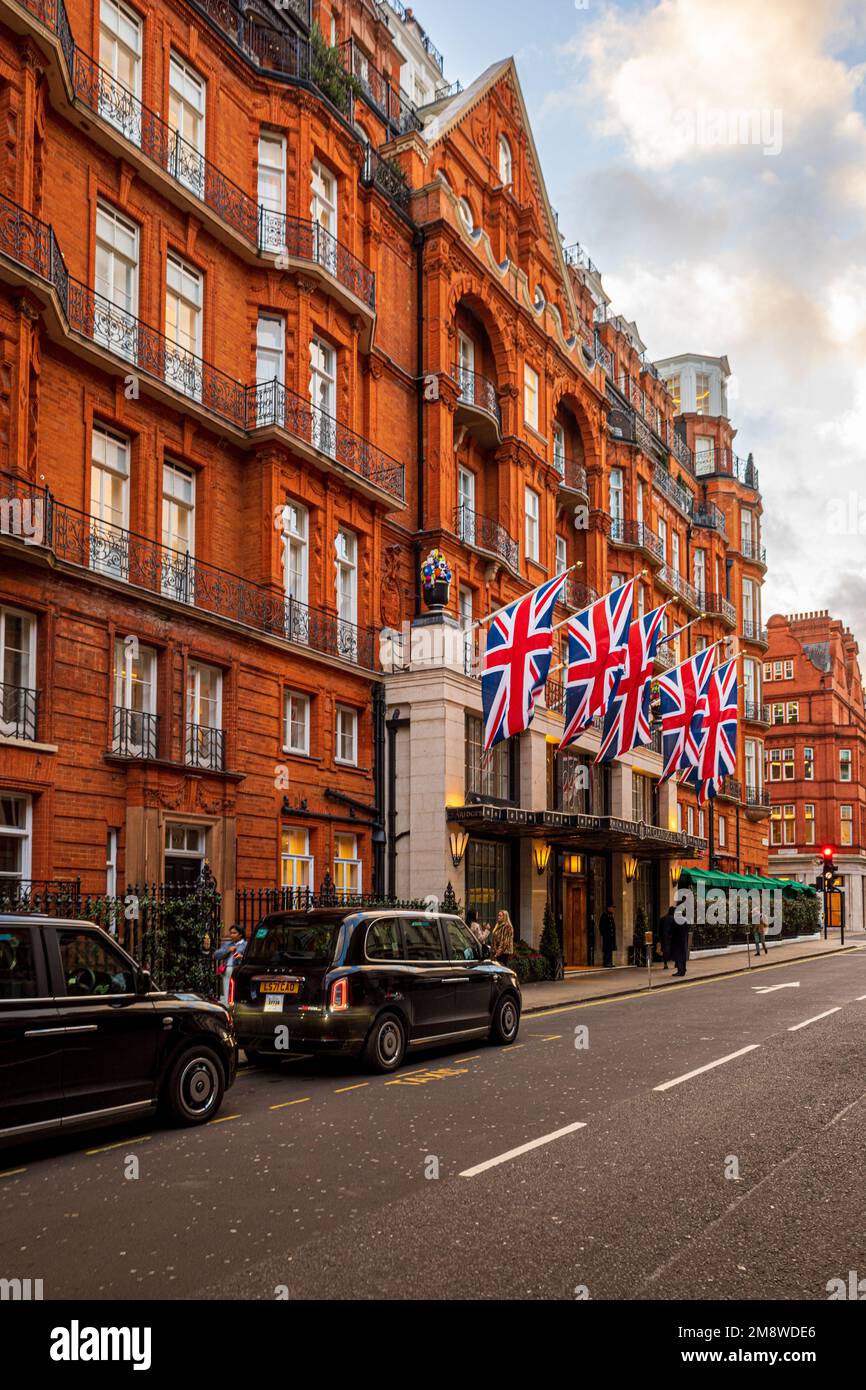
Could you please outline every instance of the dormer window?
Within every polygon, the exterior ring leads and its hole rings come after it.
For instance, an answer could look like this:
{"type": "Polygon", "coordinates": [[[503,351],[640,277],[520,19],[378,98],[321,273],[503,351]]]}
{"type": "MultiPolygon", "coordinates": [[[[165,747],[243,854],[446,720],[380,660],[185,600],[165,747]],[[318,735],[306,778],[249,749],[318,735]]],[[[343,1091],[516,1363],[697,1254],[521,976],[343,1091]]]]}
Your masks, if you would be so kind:
{"type": "Polygon", "coordinates": [[[513,184],[513,158],[510,144],[503,134],[499,139],[499,167],[500,181],[503,186],[507,186],[513,184]]]}

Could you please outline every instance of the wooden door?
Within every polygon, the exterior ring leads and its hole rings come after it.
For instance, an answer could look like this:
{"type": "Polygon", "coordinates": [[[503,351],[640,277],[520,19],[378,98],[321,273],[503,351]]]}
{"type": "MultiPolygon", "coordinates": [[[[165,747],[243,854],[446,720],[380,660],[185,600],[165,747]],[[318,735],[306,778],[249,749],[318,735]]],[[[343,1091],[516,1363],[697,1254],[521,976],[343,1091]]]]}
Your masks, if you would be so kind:
{"type": "Polygon", "coordinates": [[[565,965],[571,967],[585,967],[589,964],[588,955],[586,920],[586,886],[584,880],[574,879],[565,879],[564,925],[564,939],[565,965]]]}

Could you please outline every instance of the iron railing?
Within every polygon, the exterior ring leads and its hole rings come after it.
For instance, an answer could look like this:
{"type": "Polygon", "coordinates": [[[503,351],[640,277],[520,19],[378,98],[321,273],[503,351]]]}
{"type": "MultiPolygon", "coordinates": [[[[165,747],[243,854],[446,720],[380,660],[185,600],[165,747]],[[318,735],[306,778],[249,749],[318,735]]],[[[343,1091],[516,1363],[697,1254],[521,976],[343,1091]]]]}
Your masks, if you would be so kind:
{"type": "Polygon", "coordinates": [[[770,705],[759,703],[747,699],[744,700],[743,709],[744,718],[749,721],[769,725],[772,723],[770,705]]]}
{"type": "MultiPolygon", "coordinates": [[[[307,911],[322,907],[344,909],[348,912],[386,908],[409,911],[416,910],[426,905],[418,901],[400,900],[372,894],[350,894],[337,889],[327,874],[319,890],[301,887],[278,887],[236,890],[235,921],[248,932],[259,925],[266,917],[284,912],[307,911]]],[[[443,902],[443,911],[447,910],[443,902]]]]}
{"type": "Polygon", "coordinates": [[[436,88],[434,95],[434,101],[437,102],[462,94],[464,89],[461,80],[456,80],[450,83],[442,85],[436,88]]]}
{"type": "Polygon", "coordinates": [[[754,642],[765,647],[769,645],[767,629],[762,627],[760,624],[753,621],[744,619],[742,626],[742,635],[744,639],[754,642]]]}
{"type": "Polygon", "coordinates": [[[38,690],[6,683],[0,683],[0,737],[18,739],[24,741],[34,742],[37,736],[38,690]]]}
{"type": "Polygon", "coordinates": [[[560,454],[554,454],[554,466],[560,478],[563,488],[588,497],[588,480],[586,468],[576,460],[560,454]]]}
{"type": "Polygon", "coordinates": [[[458,362],[452,366],[452,378],[460,387],[460,403],[482,410],[494,417],[500,430],[502,426],[501,410],[495,384],[482,374],[464,368],[458,362]]]}
{"type": "Polygon", "coordinates": [[[655,660],[656,664],[664,670],[672,669],[676,664],[676,654],[673,647],[670,643],[658,646],[656,653],[655,660]]]}
{"type": "Polygon", "coordinates": [[[745,790],[745,795],[744,799],[745,803],[748,807],[759,809],[770,809],[772,804],[769,792],[764,789],[760,789],[753,786],[747,786],[745,790]]]}
{"type": "Polygon", "coordinates": [[[112,749],[113,753],[121,757],[136,760],[155,760],[159,755],[159,716],[152,714],[115,706],[113,712],[112,749]]]}
{"type": "Polygon", "coordinates": [[[444,57],[420,25],[413,12],[405,7],[400,0],[379,0],[380,9],[386,6],[404,23],[414,23],[417,30],[417,35],[422,46],[442,73],[444,69],[444,57]]]}
{"type": "Polygon", "coordinates": [[[714,447],[709,450],[703,450],[695,455],[695,472],[697,477],[722,475],[731,477],[755,492],[760,491],[759,472],[751,458],[743,459],[726,448],[714,447]]]}
{"type": "Polygon", "coordinates": [[[672,477],[665,467],[657,464],[654,471],[653,483],[656,488],[660,491],[687,517],[692,518],[694,499],[691,493],[672,477]]]}
{"type": "Polygon", "coordinates": [[[597,331],[594,332],[594,347],[596,360],[602,367],[608,377],[613,376],[613,358],[611,352],[602,341],[597,331]]]}
{"type": "Polygon", "coordinates": [[[657,582],[675,593],[688,605],[696,610],[700,608],[700,600],[698,592],[690,583],[671,566],[665,563],[660,568],[657,573],[657,582]]]}
{"type": "Polygon", "coordinates": [[[766,567],[766,548],[759,544],[749,537],[741,536],[739,546],[740,554],[745,558],[766,567]]]}
{"type": "Polygon", "coordinates": [[[404,498],[404,466],[343,424],[275,380],[246,386],[68,275],[51,227],[0,194],[0,250],[54,285],[69,329],[135,367],[138,372],[177,391],[246,433],[273,426],[283,428],[402,502],[404,498]]]}
{"type": "Polygon", "coordinates": [[[664,552],[661,541],[645,522],[630,521],[619,518],[614,518],[611,523],[610,539],[623,545],[634,546],[643,550],[649,554],[660,563],[664,563],[664,552]]]}
{"type": "Polygon", "coordinates": [[[691,519],[694,527],[713,530],[725,537],[727,532],[725,515],[715,503],[704,501],[696,503],[691,519]]]}
{"type": "Polygon", "coordinates": [[[371,309],[375,309],[375,275],[353,253],[318,222],[289,216],[259,208],[259,248],[277,254],[304,260],[325,270],[371,309]]]}
{"type": "Polygon", "coordinates": [[[699,592],[698,595],[701,608],[703,612],[719,616],[732,626],[736,626],[737,618],[736,607],[724,596],[713,593],[699,592]]]}
{"type": "Polygon", "coordinates": [[[2,474],[5,495],[41,504],[44,516],[43,543],[58,559],[89,571],[121,579],[132,587],[158,594],[167,599],[187,603],[204,612],[371,670],[375,668],[378,649],[378,632],[343,620],[335,613],[311,607],[295,599],[121,528],[106,526],[97,518],[58,502],[49,491],[10,475],[2,474]]]}
{"type": "Polygon", "coordinates": [[[568,578],[565,591],[565,603],[573,609],[580,611],[597,602],[600,596],[594,588],[578,579],[573,572],[568,578]]]}
{"type": "Polygon", "coordinates": [[[743,800],[743,793],[742,784],[736,779],[730,776],[725,776],[721,781],[717,791],[717,796],[727,799],[739,802],[743,800]]]}
{"type": "Polygon", "coordinates": [[[421,122],[414,104],[401,87],[395,88],[386,76],[373,64],[354,39],[350,38],[339,47],[339,54],[345,70],[356,82],[368,103],[396,136],[421,129],[421,122]]]}
{"type": "Polygon", "coordinates": [[[187,723],[185,734],[184,762],[188,766],[213,771],[222,771],[224,767],[224,733],[222,729],[187,723]]]}
{"type": "Polygon", "coordinates": [[[55,880],[2,877],[0,881],[0,913],[30,913],[55,917],[79,917],[81,900],[81,879],[55,880]]]}
{"type": "Polygon", "coordinates": [[[361,175],[361,182],[366,186],[375,188],[391,201],[398,209],[408,216],[412,195],[412,190],[401,167],[396,161],[382,156],[368,143],[361,175]]]}
{"type": "Polygon", "coordinates": [[[567,264],[587,271],[599,277],[601,273],[592,261],[587,252],[578,242],[564,248],[563,254],[567,264]]]}
{"type": "Polygon", "coordinates": [[[462,542],[500,557],[516,572],[519,568],[519,545],[499,523],[461,504],[455,509],[454,530],[462,542]]]}

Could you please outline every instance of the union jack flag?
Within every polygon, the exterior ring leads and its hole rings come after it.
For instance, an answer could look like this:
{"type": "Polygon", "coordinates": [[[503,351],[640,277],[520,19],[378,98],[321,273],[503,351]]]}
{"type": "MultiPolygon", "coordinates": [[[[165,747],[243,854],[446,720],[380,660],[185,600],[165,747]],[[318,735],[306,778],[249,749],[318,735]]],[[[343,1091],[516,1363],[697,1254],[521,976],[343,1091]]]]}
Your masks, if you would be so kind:
{"type": "Polygon", "coordinates": [[[609,593],[581,613],[574,615],[568,622],[568,656],[566,682],[565,730],[561,742],[562,748],[573,742],[605,708],[616,673],[622,669],[625,660],[635,581],[633,580],[609,593]]]}
{"type": "Polygon", "coordinates": [[[666,781],[678,770],[695,766],[698,760],[704,707],[714,664],[715,648],[709,648],[659,678],[661,705],[663,768],[659,784],[666,781]]]}
{"type": "Polygon", "coordinates": [[[722,779],[736,771],[738,703],[738,686],[737,663],[735,659],[718,668],[712,675],[705,699],[698,757],[690,780],[696,791],[701,804],[715,795],[722,779]]]}
{"type": "Polygon", "coordinates": [[[651,743],[650,717],[651,686],[654,662],[663,618],[668,604],[632,622],[630,629],[624,667],[616,674],[613,689],[605,714],[605,723],[597,763],[606,762],[622,756],[633,748],[651,743]]]}
{"type": "Polygon", "coordinates": [[[490,621],[482,670],[482,690],[485,725],[485,752],[500,742],[525,730],[532,720],[537,694],[545,688],[552,655],[552,632],[554,608],[567,581],[567,572],[543,585],[505,609],[490,621]]]}

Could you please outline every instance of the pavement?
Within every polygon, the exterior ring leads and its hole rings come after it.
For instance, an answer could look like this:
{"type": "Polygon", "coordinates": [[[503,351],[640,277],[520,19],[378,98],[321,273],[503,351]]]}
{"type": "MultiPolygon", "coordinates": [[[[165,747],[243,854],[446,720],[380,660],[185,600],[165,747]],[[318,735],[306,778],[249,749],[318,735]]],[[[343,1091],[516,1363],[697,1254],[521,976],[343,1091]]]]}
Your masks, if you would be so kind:
{"type": "MultiPolygon", "coordinates": [[[[661,962],[652,967],[650,987],[646,967],[623,967],[588,969],[568,974],[563,981],[522,984],[523,1012],[529,1014],[559,1005],[645,992],[648,988],[678,987],[672,964],[666,972],[661,962]]],[[[748,970],[761,970],[786,962],[806,960],[855,948],[857,944],[866,945],[866,933],[846,934],[846,946],[841,946],[837,930],[827,939],[779,944],[769,943],[769,953],[757,958],[753,950],[744,948],[724,954],[691,957],[687,969],[687,979],[707,979],[748,970]]]]}
{"type": "Polygon", "coordinates": [[[5,1152],[0,1159],[0,1278],[43,1278],[45,1299],[408,1299],[826,1300],[833,1280],[866,1275],[866,1187],[860,1180],[866,1133],[866,946],[781,960],[781,947],[758,970],[690,977],[673,987],[563,1004],[524,1016],[517,1044],[414,1053],[392,1078],[299,1057],[274,1074],[243,1069],[217,1120],[194,1131],[158,1128],[155,1122],[5,1152]]]}

